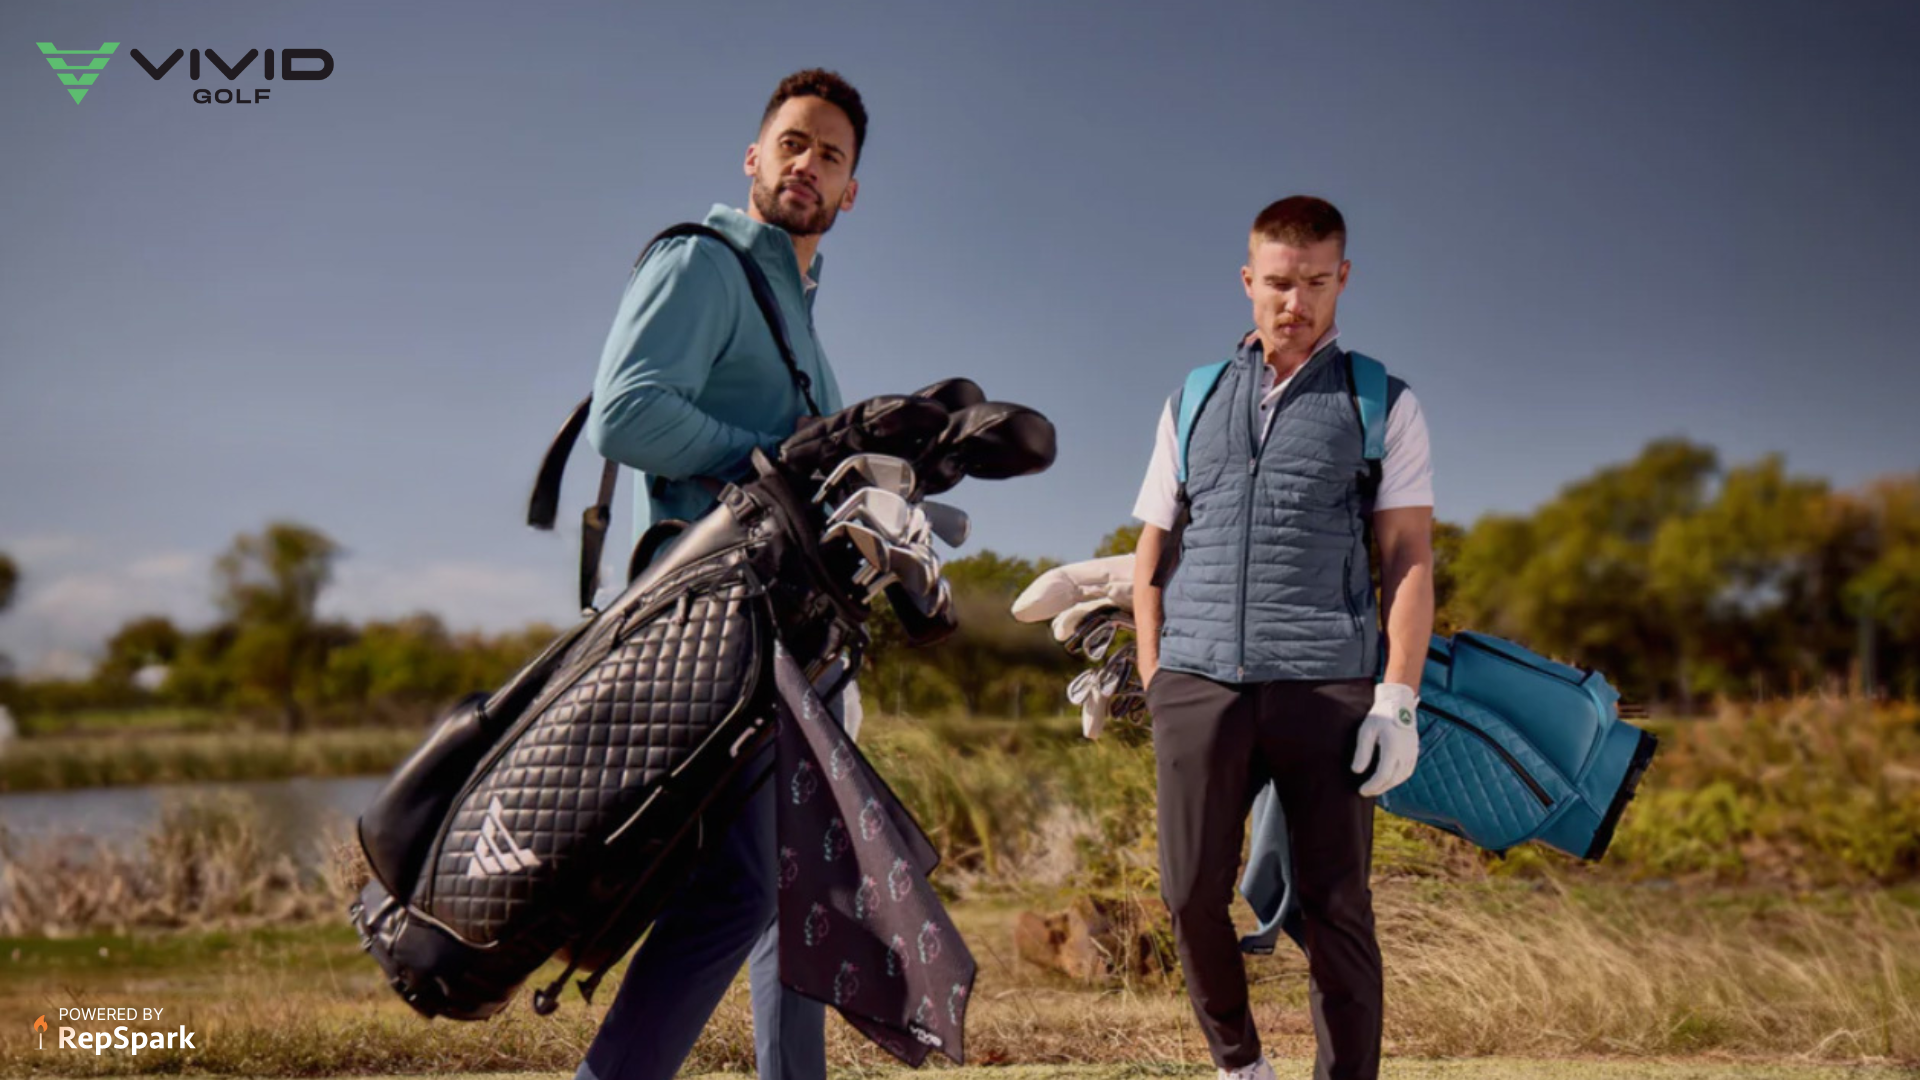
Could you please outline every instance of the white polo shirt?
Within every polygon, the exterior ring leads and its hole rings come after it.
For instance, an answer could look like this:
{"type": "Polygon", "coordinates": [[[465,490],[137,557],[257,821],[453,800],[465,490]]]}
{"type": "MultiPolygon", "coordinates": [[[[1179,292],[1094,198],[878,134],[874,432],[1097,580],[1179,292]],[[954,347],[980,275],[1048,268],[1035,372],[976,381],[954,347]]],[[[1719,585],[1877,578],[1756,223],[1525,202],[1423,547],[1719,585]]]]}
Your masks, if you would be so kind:
{"type": "MultiPolygon", "coordinates": [[[[1374,502],[1374,511],[1434,505],[1428,428],[1418,402],[1410,388],[1403,390],[1389,410],[1380,484],[1374,502]]],[[[1177,514],[1177,427],[1170,397],[1160,419],[1154,451],[1133,511],[1134,518],[1164,530],[1172,530],[1177,514]]],[[[1262,446],[1271,426],[1275,408],[1293,376],[1277,380],[1271,365],[1260,363],[1264,387],[1257,404],[1262,446]]],[[[1338,339],[1338,327],[1333,327],[1315,344],[1314,353],[1338,339]]]]}

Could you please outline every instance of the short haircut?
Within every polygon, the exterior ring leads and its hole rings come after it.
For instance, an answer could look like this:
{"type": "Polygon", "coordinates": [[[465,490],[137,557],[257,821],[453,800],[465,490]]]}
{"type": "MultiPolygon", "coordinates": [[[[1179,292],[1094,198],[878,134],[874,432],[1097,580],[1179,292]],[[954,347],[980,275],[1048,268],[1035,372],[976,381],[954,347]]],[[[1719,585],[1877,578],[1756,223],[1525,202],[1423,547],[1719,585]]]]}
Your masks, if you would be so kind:
{"type": "Polygon", "coordinates": [[[1296,195],[1276,201],[1262,210],[1253,223],[1250,233],[1250,247],[1262,241],[1271,241],[1296,246],[1301,246],[1337,238],[1344,258],[1346,239],[1346,227],[1341,212],[1329,202],[1312,196],[1296,195]]]}
{"type": "Polygon", "coordinates": [[[848,117],[854,130],[853,164],[856,168],[864,144],[868,123],[868,116],[859,92],[836,72],[816,68],[798,71],[782,79],[773,93],[763,113],[760,126],[763,133],[767,123],[785,102],[793,98],[810,96],[819,97],[840,108],[848,117]]]}

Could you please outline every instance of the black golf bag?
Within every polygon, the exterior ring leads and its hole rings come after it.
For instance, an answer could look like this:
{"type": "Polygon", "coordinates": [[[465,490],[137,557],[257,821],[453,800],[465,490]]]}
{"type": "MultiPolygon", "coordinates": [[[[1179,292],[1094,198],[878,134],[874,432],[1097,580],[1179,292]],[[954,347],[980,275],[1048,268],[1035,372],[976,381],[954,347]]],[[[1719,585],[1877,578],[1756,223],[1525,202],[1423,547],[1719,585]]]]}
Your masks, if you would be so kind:
{"type": "MultiPolygon", "coordinates": [[[[922,581],[911,591],[881,574],[846,540],[826,539],[832,475],[850,455],[886,455],[912,464],[916,498],[948,489],[965,475],[999,478],[1041,471],[1054,459],[1053,429],[1043,416],[1019,406],[985,402],[977,386],[958,379],[912,395],[871,399],[831,416],[807,419],[776,455],[754,453],[755,477],[720,488],[717,507],[694,523],[660,523],[642,540],[625,591],[563,635],[500,689],[460,701],[395,773],[359,820],[359,837],[374,876],[349,911],[364,945],[408,1003],[424,1015],[480,1020],[500,1010],[537,968],[558,953],[567,971],[533,995],[536,1012],[551,1012],[567,979],[581,970],[583,995],[634,944],[707,847],[718,842],[740,806],[716,794],[731,790],[776,727],[774,655],[777,642],[825,697],[858,667],[870,596],[888,595],[913,641],[936,641],[955,626],[943,583],[922,581]]],[[[551,450],[533,515],[550,521],[559,470],[586,414],[584,402],[551,450]]],[[[610,485],[603,484],[601,504],[587,514],[604,528],[610,485]]],[[[591,599],[594,573],[583,567],[582,592],[591,599]]]]}

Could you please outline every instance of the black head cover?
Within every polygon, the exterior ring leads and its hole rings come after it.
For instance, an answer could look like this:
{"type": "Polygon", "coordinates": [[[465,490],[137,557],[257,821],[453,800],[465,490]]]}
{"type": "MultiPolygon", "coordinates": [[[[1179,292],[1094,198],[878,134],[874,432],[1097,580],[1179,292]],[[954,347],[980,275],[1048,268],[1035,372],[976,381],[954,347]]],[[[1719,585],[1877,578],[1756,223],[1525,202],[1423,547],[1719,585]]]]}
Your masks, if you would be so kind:
{"type": "Polygon", "coordinates": [[[927,398],[938,402],[950,412],[956,412],[962,409],[985,402],[987,398],[977,383],[963,377],[955,377],[936,383],[915,392],[913,396],[927,398]]]}
{"type": "Polygon", "coordinates": [[[1055,427],[1041,414],[1024,406],[1002,402],[983,402],[952,413],[944,430],[914,463],[922,496],[936,495],[951,489],[963,478],[1006,479],[1041,472],[1051,466],[1056,456],[1055,427]]]}
{"type": "Polygon", "coordinates": [[[949,410],[937,401],[915,395],[885,395],[864,400],[828,416],[802,418],[794,432],[777,450],[781,465],[803,477],[830,471],[840,460],[857,453],[876,453],[914,460],[948,427],[949,410]]]}

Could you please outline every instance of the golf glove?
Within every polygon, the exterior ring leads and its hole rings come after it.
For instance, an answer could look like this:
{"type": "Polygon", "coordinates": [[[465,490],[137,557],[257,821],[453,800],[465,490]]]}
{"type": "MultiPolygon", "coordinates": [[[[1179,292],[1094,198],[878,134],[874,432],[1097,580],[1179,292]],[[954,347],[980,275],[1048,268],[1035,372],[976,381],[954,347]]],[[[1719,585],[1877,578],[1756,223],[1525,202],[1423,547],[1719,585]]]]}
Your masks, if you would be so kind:
{"type": "Polygon", "coordinates": [[[1394,683],[1381,683],[1376,686],[1374,703],[1361,725],[1351,768],[1357,774],[1365,773],[1378,752],[1378,763],[1373,774],[1359,789],[1365,797],[1377,797],[1397,786],[1413,774],[1418,760],[1419,738],[1416,717],[1418,694],[1411,687],[1394,683]]]}

